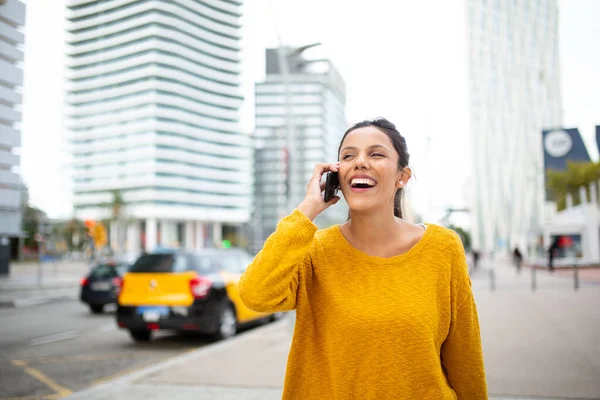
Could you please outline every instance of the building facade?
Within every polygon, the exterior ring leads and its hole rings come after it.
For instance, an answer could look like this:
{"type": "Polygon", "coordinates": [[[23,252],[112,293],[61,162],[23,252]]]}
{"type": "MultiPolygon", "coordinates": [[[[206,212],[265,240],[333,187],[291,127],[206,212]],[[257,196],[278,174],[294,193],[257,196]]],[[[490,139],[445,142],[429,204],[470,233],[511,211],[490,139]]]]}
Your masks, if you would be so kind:
{"type": "MultiPolygon", "coordinates": [[[[252,224],[254,231],[254,245],[258,248],[275,229],[277,222],[303,200],[306,192],[306,185],[317,163],[336,161],[339,142],[347,127],[345,112],[345,83],[331,62],[324,60],[313,62],[304,59],[300,51],[286,47],[281,50],[287,57],[287,78],[280,65],[281,57],[276,49],[266,49],[266,79],[255,85],[254,183],[252,224]],[[290,130],[293,138],[288,140],[290,130]],[[288,94],[289,102],[285,102],[288,94]]],[[[318,216],[314,223],[322,227],[343,221],[347,213],[347,207],[343,200],[318,216]]]]}
{"type": "Polygon", "coordinates": [[[472,202],[471,206],[473,245],[476,249],[490,251],[520,247],[522,252],[527,251],[543,232],[543,226],[549,207],[544,198],[543,152],[541,144],[542,130],[562,126],[562,107],[560,85],[558,34],[558,8],[556,0],[541,1],[527,0],[515,2],[467,0],[470,125],[473,163],[472,202]]]}
{"type": "Polygon", "coordinates": [[[21,113],[23,76],[22,65],[24,58],[22,47],[24,43],[24,35],[21,30],[25,23],[25,5],[17,0],[0,1],[0,247],[7,248],[10,239],[21,235],[21,222],[22,218],[21,203],[21,196],[22,184],[18,170],[20,163],[20,156],[13,151],[21,146],[21,113]]]}
{"type": "Polygon", "coordinates": [[[248,222],[251,196],[250,139],[240,131],[240,109],[243,99],[241,85],[241,32],[242,0],[184,0],[178,1],[112,0],[106,1],[68,0],[68,113],[73,172],[73,198],[76,215],[87,220],[110,217],[114,191],[118,191],[125,204],[125,214],[110,232],[112,246],[126,247],[128,251],[151,250],[159,246],[196,248],[219,244],[225,225],[234,226],[248,222]]]}

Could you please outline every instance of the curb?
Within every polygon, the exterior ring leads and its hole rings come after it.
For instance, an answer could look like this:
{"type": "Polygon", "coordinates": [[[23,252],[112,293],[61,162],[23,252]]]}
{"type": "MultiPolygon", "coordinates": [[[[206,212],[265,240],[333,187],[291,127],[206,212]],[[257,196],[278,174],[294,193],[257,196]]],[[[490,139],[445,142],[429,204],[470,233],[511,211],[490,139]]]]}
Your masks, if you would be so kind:
{"type": "Polygon", "coordinates": [[[65,398],[67,400],[81,400],[94,393],[100,392],[106,388],[130,383],[153,373],[159,372],[186,362],[203,354],[210,354],[239,344],[262,334],[267,331],[278,329],[280,325],[289,324],[288,318],[283,318],[282,320],[252,329],[251,331],[241,333],[232,338],[213,344],[208,345],[179,355],[151,366],[134,371],[125,375],[82,390],[71,395],[65,398]]]}

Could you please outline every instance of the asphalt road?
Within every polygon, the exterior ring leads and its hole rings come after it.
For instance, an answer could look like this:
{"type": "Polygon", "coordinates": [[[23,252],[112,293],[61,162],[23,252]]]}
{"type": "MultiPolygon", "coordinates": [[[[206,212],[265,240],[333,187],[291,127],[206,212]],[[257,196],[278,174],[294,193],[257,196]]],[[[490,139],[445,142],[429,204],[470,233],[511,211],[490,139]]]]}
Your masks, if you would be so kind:
{"type": "Polygon", "coordinates": [[[25,398],[31,400],[58,399],[87,387],[196,348],[210,344],[209,339],[196,336],[183,336],[170,333],[158,333],[150,343],[139,344],[132,341],[127,332],[116,327],[113,313],[109,312],[102,315],[92,315],[86,306],[75,300],[66,300],[22,308],[0,309],[0,400],[25,398]]]}

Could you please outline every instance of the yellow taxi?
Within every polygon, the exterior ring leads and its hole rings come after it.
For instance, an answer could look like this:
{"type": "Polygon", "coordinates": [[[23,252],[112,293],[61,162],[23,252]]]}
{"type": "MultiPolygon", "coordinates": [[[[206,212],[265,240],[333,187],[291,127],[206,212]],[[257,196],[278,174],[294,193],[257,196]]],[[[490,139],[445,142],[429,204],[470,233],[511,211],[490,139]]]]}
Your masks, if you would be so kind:
{"type": "Polygon", "coordinates": [[[117,323],[120,328],[127,329],[134,341],[150,341],[153,331],[163,330],[189,331],[213,335],[220,340],[235,335],[239,325],[262,319],[278,319],[280,314],[265,314],[250,310],[242,303],[237,289],[239,279],[253,258],[242,249],[206,249],[197,253],[182,251],[165,250],[143,255],[134,263],[123,277],[118,297],[118,308],[116,314],[117,323]]]}

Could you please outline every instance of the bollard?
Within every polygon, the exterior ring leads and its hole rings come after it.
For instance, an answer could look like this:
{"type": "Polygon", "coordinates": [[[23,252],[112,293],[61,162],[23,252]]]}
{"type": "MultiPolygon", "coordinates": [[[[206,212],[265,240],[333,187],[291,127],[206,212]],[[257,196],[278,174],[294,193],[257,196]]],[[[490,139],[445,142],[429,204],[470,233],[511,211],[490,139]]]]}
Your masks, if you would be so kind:
{"type": "Polygon", "coordinates": [[[531,289],[532,291],[536,291],[537,287],[536,274],[536,268],[534,265],[531,269],[531,289]]]}
{"type": "Polygon", "coordinates": [[[579,275],[578,266],[576,263],[574,266],[574,288],[577,292],[580,286],[579,283],[579,275]]]}
{"type": "Polygon", "coordinates": [[[491,291],[495,291],[496,287],[495,276],[495,270],[492,268],[490,268],[489,271],[490,289],[491,291]]]}

